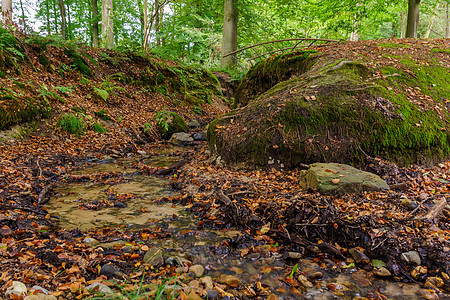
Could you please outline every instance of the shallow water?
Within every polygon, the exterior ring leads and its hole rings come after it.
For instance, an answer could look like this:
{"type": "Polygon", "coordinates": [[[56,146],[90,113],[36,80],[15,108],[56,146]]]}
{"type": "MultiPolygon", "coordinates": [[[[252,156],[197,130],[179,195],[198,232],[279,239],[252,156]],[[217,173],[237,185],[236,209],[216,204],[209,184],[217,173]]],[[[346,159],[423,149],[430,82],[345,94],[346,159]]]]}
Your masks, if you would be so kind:
{"type": "MultiPolygon", "coordinates": [[[[244,283],[250,284],[259,281],[268,292],[277,294],[282,299],[299,299],[298,290],[306,299],[353,299],[357,297],[376,297],[378,291],[390,299],[421,299],[420,294],[421,286],[414,284],[406,284],[373,278],[369,273],[362,270],[325,268],[326,261],[308,259],[292,260],[284,260],[281,254],[268,252],[268,246],[255,247],[252,253],[242,256],[240,252],[226,247],[224,242],[234,238],[242,233],[235,230],[212,231],[208,230],[197,230],[197,220],[183,208],[169,203],[159,203],[160,198],[174,196],[173,192],[167,187],[168,182],[167,178],[136,175],[136,169],[130,168],[131,162],[125,160],[88,166],[72,173],[77,175],[110,172],[122,174],[125,180],[113,185],[96,182],[68,183],[55,189],[54,194],[47,206],[49,213],[60,217],[60,227],[69,230],[77,228],[83,230],[120,226],[128,230],[157,227],[163,224],[172,232],[171,237],[158,240],[153,246],[162,248],[167,255],[182,257],[189,260],[194,264],[202,264],[206,269],[206,275],[217,277],[223,274],[234,274],[244,283]],[[323,278],[314,282],[312,287],[306,289],[300,286],[291,286],[286,281],[286,270],[296,264],[299,266],[296,276],[317,271],[323,272],[323,278]],[[121,202],[121,208],[113,205],[121,202]]],[[[164,156],[159,159],[155,157],[144,161],[150,166],[166,166],[181,159],[176,156],[164,156]]],[[[99,246],[108,247],[113,244],[126,243],[119,240],[112,240],[99,246]]],[[[246,291],[251,298],[252,291],[246,291]]]]}

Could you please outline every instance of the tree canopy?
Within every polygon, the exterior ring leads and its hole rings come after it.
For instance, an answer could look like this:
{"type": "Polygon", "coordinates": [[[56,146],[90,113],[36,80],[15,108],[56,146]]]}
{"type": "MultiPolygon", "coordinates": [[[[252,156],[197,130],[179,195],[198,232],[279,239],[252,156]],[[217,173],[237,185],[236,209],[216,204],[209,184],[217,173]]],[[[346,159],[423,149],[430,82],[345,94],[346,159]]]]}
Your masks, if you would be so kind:
{"type": "MultiPolygon", "coordinates": [[[[436,37],[445,37],[449,35],[448,0],[411,0],[407,1],[367,0],[296,0],[292,1],[272,0],[233,0],[238,9],[237,46],[239,48],[265,41],[294,38],[363,39],[376,39],[396,37],[436,37]]],[[[224,23],[224,4],[229,2],[221,0],[156,0],[152,1],[144,0],[132,1],[114,0],[114,9],[110,10],[114,33],[108,37],[114,40],[114,46],[126,50],[138,51],[144,45],[146,50],[167,57],[211,66],[220,64],[224,23]]],[[[45,0],[37,1],[37,7],[29,0],[14,0],[13,5],[13,20],[22,28],[28,31],[34,31],[41,35],[56,35],[63,36],[67,39],[95,46],[99,29],[95,30],[97,21],[102,26],[102,7],[109,1],[91,0],[76,1],[70,0],[45,0]]],[[[265,45],[256,51],[250,50],[242,54],[252,58],[264,52],[270,52],[277,48],[282,48],[293,43],[284,43],[273,45],[265,45]]],[[[111,41],[105,42],[106,37],[100,35],[100,45],[112,45],[111,41]]]]}

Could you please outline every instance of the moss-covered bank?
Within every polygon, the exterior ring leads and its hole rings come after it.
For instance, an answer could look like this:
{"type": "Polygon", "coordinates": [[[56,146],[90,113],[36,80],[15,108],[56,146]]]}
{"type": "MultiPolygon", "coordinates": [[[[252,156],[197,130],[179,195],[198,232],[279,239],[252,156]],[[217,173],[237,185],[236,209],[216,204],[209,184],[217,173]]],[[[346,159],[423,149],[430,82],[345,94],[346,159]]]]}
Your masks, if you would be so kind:
{"type": "MultiPolygon", "coordinates": [[[[288,75],[277,75],[276,78],[290,78],[277,84],[253,100],[246,106],[235,110],[210,124],[208,134],[209,146],[221,161],[246,168],[257,166],[281,166],[292,168],[302,163],[323,162],[337,162],[358,164],[367,155],[384,157],[400,164],[427,163],[448,157],[450,153],[449,138],[449,115],[448,108],[450,89],[449,67],[438,59],[433,60],[433,54],[442,52],[427,51],[428,56],[422,60],[414,59],[404,60],[395,64],[388,63],[375,66],[363,57],[354,56],[349,59],[320,53],[311,55],[305,61],[303,53],[296,53],[299,57],[298,72],[292,71],[290,66],[286,68],[288,75]]],[[[240,88],[243,94],[254,94],[255,87],[247,87],[249,82],[258,82],[267,69],[277,69],[277,73],[282,72],[278,59],[271,58],[250,71],[240,88]]]]}

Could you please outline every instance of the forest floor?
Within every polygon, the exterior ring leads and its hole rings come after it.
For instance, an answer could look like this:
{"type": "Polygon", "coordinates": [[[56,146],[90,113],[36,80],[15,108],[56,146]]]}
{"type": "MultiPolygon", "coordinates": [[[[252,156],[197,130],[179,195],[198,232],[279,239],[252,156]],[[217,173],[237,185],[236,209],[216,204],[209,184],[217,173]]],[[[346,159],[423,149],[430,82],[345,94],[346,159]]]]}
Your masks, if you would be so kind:
{"type": "MultiPolygon", "coordinates": [[[[59,299],[122,299],[170,297],[175,290],[179,299],[222,298],[306,298],[331,297],[369,299],[401,299],[410,286],[406,285],[396,294],[377,281],[381,278],[400,283],[413,283],[416,288],[407,298],[444,299],[449,296],[450,216],[447,201],[450,185],[450,162],[443,162],[435,166],[402,168],[378,158],[367,158],[366,169],[380,175],[390,184],[397,184],[396,189],[382,193],[367,193],[336,198],[301,189],[297,178],[300,170],[282,171],[277,170],[237,171],[210,164],[206,143],[200,142],[175,152],[185,163],[166,167],[148,166],[142,157],[159,157],[162,148],[171,147],[153,131],[145,135],[145,124],[151,123],[156,113],[166,109],[175,110],[186,119],[197,120],[203,126],[230,108],[218,97],[212,97],[212,105],[201,105],[201,113],[194,113],[191,105],[182,105],[156,92],[142,92],[138,86],[115,82],[127,92],[118,89],[108,102],[86,97],[86,88],[80,84],[80,77],[75,71],[60,77],[39,65],[37,56],[30,55],[32,65],[22,65],[22,75],[16,80],[50,86],[72,86],[74,91],[65,101],[51,100],[58,113],[35,123],[33,131],[19,139],[5,139],[0,147],[0,252],[1,259],[0,292],[5,298],[20,299],[24,296],[5,295],[17,281],[25,284],[28,290],[24,295],[45,290],[59,299]],[[127,180],[122,172],[107,172],[74,176],[74,171],[98,162],[125,159],[131,161],[130,167],[139,175],[170,177],[169,187],[177,193],[154,201],[172,203],[196,216],[193,229],[177,232],[168,225],[135,229],[122,226],[83,230],[61,228],[58,218],[47,211],[48,200],[53,188],[72,182],[99,182],[106,186],[113,186],[127,180]],[[217,265],[227,256],[265,265],[245,281],[239,268],[230,266],[228,272],[215,273],[216,265],[197,263],[195,258],[159,262],[159,253],[151,254],[158,260],[143,258],[174,235],[180,239],[200,236],[205,229],[228,232],[232,229],[240,233],[201,249],[218,255],[217,265]],[[55,127],[59,114],[72,111],[73,107],[85,107],[89,113],[103,109],[112,119],[103,123],[108,129],[107,133],[88,132],[80,136],[68,135],[55,127]],[[353,283],[326,280],[330,273],[345,273],[353,279],[353,283]],[[124,242],[110,249],[93,245],[90,239],[103,243],[119,240],[124,242]],[[413,263],[415,258],[399,259],[411,252],[421,260],[420,267],[413,263]],[[314,266],[302,268],[300,258],[310,258],[314,266]],[[111,287],[113,294],[99,286],[92,288],[95,281],[111,287]],[[278,285],[271,285],[266,279],[266,274],[273,274],[278,285]],[[323,291],[317,295],[312,293],[313,289],[323,291]],[[274,260],[283,263],[272,265],[274,260]],[[202,267],[189,268],[191,264],[202,267]]],[[[360,44],[328,45],[323,51],[352,55],[353,48],[378,60],[387,48],[377,47],[377,43],[368,41],[360,44]]],[[[54,65],[61,65],[65,58],[56,47],[49,51],[54,65]]],[[[94,205],[112,206],[116,197],[94,205]]],[[[11,79],[0,78],[1,86],[11,86],[11,79]]],[[[407,50],[410,55],[420,55],[420,47],[414,47],[417,51],[407,50]]],[[[91,57],[99,57],[100,53],[89,49],[91,57]]],[[[135,67],[132,63],[120,67],[124,69],[135,67]]],[[[128,195],[115,195],[125,201],[128,195]]],[[[80,209],[100,209],[96,207],[80,207],[80,209]]],[[[101,82],[100,75],[91,80],[101,82]]]]}

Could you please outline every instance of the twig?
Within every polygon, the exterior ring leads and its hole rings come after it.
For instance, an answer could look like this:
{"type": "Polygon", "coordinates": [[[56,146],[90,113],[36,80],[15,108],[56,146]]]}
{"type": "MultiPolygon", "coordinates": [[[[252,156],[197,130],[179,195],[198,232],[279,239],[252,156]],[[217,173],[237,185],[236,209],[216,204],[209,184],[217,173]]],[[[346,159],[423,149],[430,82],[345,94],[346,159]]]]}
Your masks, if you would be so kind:
{"type": "Polygon", "coordinates": [[[390,189],[393,190],[399,190],[407,188],[407,186],[408,186],[406,182],[402,182],[402,183],[393,184],[389,185],[390,189]]]}
{"type": "Polygon", "coordinates": [[[421,201],[416,208],[409,213],[409,215],[412,215],[420,209],[421,205],[423,205],[426,201],[434,199],[437,196],[448,196],[448,194],[436,194],[438,195],[433,195],[426,198],[421,201]]]}
{"type": "Polygon", "coordinates": [[[42,170],[39,163],[39,160],[36,161],[36,162],[39,169],[39,177],[43,176],[42,175],[42,170]]]}
{"type": "Polygon", "coordinates": [[[438,201],[424,216],[419,218],[415,218],[415,220],[425,220],[433,221],[438,218],[439,214],[440,215],[447,204],[447,199],[448,198],[444,197],[438,201]]]}
{"type": "Polygon", "coordinates": [[[228,194],[229,197],[237,195],[246,194],[255,194],[254,192],[247,190],[245,191],[240,191],[228,194]]]}

